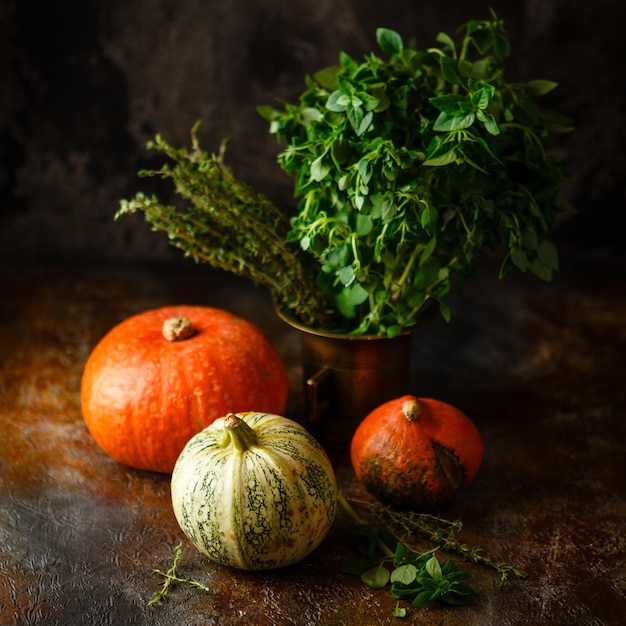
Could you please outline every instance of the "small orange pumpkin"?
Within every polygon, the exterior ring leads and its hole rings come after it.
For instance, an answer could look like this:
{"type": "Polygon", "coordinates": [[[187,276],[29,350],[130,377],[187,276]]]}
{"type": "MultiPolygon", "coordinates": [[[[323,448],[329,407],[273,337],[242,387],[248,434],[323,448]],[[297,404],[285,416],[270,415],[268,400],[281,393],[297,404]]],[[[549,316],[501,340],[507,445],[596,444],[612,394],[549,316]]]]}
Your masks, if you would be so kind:
{"type": "Polygon", "coordinates": [[[368,492],[386,503],[405,509],[427,508],[448,500],[461,488],[469,484],[476,476],[482,463],[483,447],[481,436],[472,421],[455,407],[438,400],[405,396],[383,404],[370,413],[357,428],[351,442],[351,460],[355,473],[368,492]]]}
{"type": "Polygon", "coordinates": [[[116,326],[96,345],[85,365],[81,387],[81,402],[84,419],[91,434],[101,448],[119,462],[140,469],[170,473],[181,451],[189,439],[218,418],[230,412],[260,411],[281,415],[287,409],[288,379],[284,365],[277,351],[256,326],[221,309],[204,307],[178,306],[155,309],[133,316],[116,326]]]}

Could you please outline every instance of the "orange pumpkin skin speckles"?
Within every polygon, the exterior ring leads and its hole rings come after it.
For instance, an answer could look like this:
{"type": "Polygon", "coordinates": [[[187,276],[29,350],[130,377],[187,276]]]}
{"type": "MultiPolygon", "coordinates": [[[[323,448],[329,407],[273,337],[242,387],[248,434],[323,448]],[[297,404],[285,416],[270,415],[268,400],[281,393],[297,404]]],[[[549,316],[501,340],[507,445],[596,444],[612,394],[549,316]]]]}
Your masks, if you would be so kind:
{"type": "Polygon", "coordinates": [[[135,468],[171,474],[177,457],[189,439],[218,418],[228,413],[253,410],[281,414],[286,410],[289,387],[285,367],[275,348],[254,325],[221,309],[193,306],[174,306],[151,310],[129,318],[112,329],[95,347],[84,368],[81,387],[81,402],[84,419],[91,434],[100,447],[117,461],[135,468]],[[179,340],[165,339],[163,326],[165,321],[183,317],[191,322],[193,334],[179,340]]]}
{"type": "Polygon", "coordinates": [[[471,482],[479,471],[483,456],[483,445],[479,432],[471,420],[455,407],[437,400],[405,396],[381,405],[366,417],[354,433],[351,444],[351,461],[356,475],[368,492],[384,502],[399,508],[416,510],[431,507],[449,500],[457,491],[471,482]]]}

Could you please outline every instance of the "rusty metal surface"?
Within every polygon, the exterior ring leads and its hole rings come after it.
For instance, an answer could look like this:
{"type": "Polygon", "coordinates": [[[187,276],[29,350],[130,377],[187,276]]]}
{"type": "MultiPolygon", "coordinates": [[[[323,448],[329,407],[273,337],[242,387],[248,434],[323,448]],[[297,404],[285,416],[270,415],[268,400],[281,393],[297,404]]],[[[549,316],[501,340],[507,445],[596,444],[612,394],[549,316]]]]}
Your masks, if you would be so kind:
{"type": "MultiPolygon", "coordinates": [[[[522,275],[501,283],[488,278],[471,288],[471,299],[453,302],[453,323],[434,322],[422,332],[414,348],[411,392],[452,402],[473,418],[485,439],[485,461],[476,481],[452,502],[437,509],[442,515],[464,520],[462,539],[521,567],[529,578],[496,589],[497,576],[482,567],[467,564],[477,596],[468,607],[412,609],[400,623],[389,614],[395,602],[386,591],[372,591],[338,570],[354,554],[347,537],[351,523],[341,510],[326,542],[304,562],[283,570],[263,573],[238,572],[211,564],[184,539],[170,510],[168,477],[127,469],[107,457],[91,440],[80,415],[79,394],[81,368],[97,340],[113,325],[131,314],[156,306],[181,303],[220,306],[255,322],[270,336],[288,365],[292,392],[288,414],[297,419],[302,412],[297,336],[276,317],[265,293],[240,281],[199,268],[128,267],[2,267],[0,278],[0,625],[201,625],[219,624],[364,626],[399,623],[433,625],[616,625],[626,623],[626,395],[624,388],[626,297],[624,259],[569,257],[555,283],[546,286],[522,275]],[[207,583],[210,593],[176,586],[163,606],[146,606],[162,580],[152,570],[169,568],[177,543],[183,541],[180,574],[207,583]]],[[[325,435],[343,490],[360,495],[343,446],[325,435]]]]}

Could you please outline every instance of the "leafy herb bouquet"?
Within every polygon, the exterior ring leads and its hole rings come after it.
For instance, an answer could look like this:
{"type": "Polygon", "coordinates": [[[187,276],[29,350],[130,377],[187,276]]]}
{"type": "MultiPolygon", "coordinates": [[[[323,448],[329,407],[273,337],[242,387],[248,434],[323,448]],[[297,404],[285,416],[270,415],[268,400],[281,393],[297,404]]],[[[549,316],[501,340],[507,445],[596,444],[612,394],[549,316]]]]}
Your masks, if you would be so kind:
{"type": "Polygon", "coordinates": [[[122,201],[118,215],[141,210],[154,229],[167,231],[172,243],[196,259],[267,285],[278,305],[309,326],[334,332],[395,336],[415,326],[434,304],[446,320],[451,316],[444,299],[454,281],[472,278],[480,251],[504,249],[500,278],[513,266],[549,281],[558,264],[557,250],[547,237],[558,215],[570,209],[558,192],[566,174],[563,160],[548,153],[551,134],[569,130],[563,117],[540,108],[536,99],[557,86],[544,80],[510,84],[504,81],[502,63],[509,52],[509,40],[502,21],[492,12],[490,21],[468,21],[458,42],[441,32],[436,39],[441,46],[420,50],[413,41],[406,46],[398,33],[380,27],[375,35],[386,60],[372,52],[361,63],[341,52],[338,65],[306,78],[306,87],[297,105],[286,103],[281,109],[265,106],[257,108],[285,149],[277,156],[280,167],[294,178],[294,190],[298,203],[296,215],[290,220],[266,198],[238,180],[224,163],[224,150],[210,156],[200,149],[193,129],[192,151],[174,149],[159,136],[149,146],[163,152],[176,163],[140,175],[171,178],[179,195],[189,201],[184,209],[162,205],[157,198],[138,193],[132,201],[122,201]]]}

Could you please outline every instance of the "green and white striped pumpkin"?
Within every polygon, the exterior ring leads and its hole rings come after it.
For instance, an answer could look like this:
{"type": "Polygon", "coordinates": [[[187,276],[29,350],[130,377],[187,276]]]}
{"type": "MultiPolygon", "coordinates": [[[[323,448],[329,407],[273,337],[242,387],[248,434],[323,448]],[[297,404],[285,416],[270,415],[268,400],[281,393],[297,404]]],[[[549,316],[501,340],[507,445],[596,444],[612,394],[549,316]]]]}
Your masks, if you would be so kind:
{"type": "Polygon", "coordinates": [[[248,412],[219,418],[189,441],[176,461],[171,480],[171,490],[173,509],[181,529],[195,546],[215,562],[245,570],[260,570],[280,568],[300,561],[318,547],[329,531],[335,515],[337,498],[337,484],[332,466],[320,443],[297,422],[281,416],[264,413],[248,412]]]}

